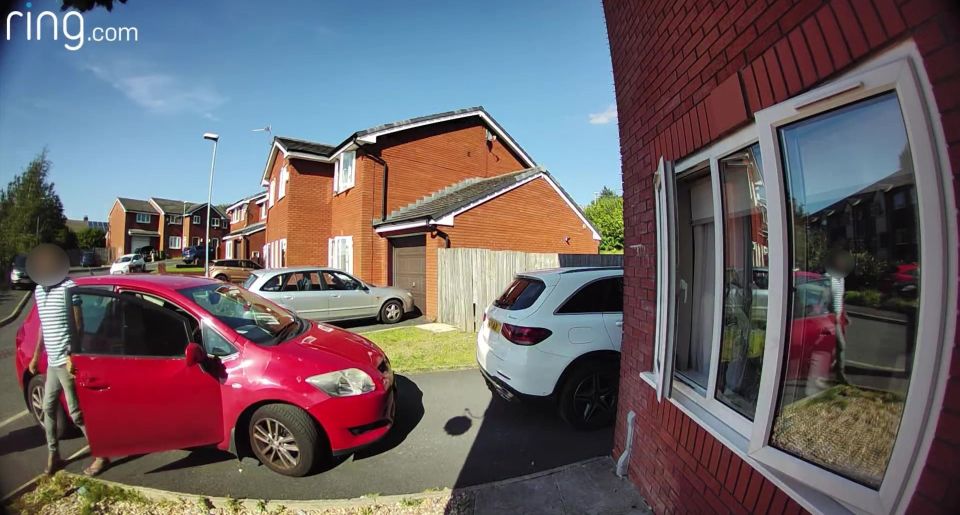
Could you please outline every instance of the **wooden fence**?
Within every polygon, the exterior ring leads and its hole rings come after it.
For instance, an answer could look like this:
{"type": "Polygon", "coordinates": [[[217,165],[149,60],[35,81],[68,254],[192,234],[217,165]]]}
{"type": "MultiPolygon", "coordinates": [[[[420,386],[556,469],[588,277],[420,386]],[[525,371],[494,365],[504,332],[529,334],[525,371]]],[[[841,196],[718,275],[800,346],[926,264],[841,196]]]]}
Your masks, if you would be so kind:
{"type": "Polygon", "coordinates": [[[517,273],[550,268],[578,266],[622,266],[622,255],[559,254],[555,253],[530,253],[469,248],[438,249],[438,321],[452,325],[464,331],[478,331],[483,318],[483,311],[501,294],[517,273]]]}

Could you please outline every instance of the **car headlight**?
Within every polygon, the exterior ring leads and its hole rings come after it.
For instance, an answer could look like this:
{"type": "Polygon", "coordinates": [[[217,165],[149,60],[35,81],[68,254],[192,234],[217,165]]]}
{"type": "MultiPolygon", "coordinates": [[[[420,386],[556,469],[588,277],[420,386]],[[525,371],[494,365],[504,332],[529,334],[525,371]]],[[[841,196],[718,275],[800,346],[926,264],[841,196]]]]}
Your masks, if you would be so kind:
{"type": "Polygon", "coordinates": [[[308,377],[305,381],[332,396],[339,397],[345,397],[358,395],[372,391],[376,388],[371,377],[366,373],[361,370],[355,368],[351,368],[308,377]]]}

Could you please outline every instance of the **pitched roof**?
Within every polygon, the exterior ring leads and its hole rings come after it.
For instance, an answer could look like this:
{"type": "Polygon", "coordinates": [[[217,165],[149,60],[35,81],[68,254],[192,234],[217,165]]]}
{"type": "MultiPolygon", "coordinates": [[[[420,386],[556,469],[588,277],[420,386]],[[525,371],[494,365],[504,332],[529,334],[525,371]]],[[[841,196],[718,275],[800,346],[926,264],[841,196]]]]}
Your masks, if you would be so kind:
{"type": "Polygon", "coordinates": [[[227,211],[229,211],[236,207],[262,197],[264,197],[269,193],[266,191],[261,191],[255,194],[249,195],[232,203],[227,207],[227,211]]]}
{"type": "Polygon", "coordinates": [[[183,212],[186,204],[188,206],[192,204],[191,202],[153,197],[149,198],[165,213],[175,214],[179,214],[183,212]]]}
{"type": "Polygon", "coordinates": [[[539,174],[549,174],[544,168],[536,167],[487,178],[470,178],[447,187],[404,207],[395,210],[388,215],[385,220],[374,220],[374,226],[425,219],[430,220],[436,220],[454,212],[473,203],[510,187],[524,180],[539,174]]]}
{"type": "Polygon", "coordinates": [[[134,199],[118,197],[117,200],[126,211],[131,211],[147,213],[158,213],[155,207],[147,201],[143,200],[134,199]]]}
{"type": "Polygon", "coordinates": [[[275,136],[275,141],[280,144],[289,152],[295,152],[311,154],[325,157],[330,155],[336,148],[330,145],[299,139],[287,137],[275,136]]]}
{"type": "Polygon", "coordinates": [[[390,129],[403,127],[452,117],[460,115],[465,115],[475,113],[485,112],[482,106],[476,106],[465,108],[422,116],[412,118],[383,124],[379,125],[355,132],[352,136],[357,137],[379,132],[390,129]]]}

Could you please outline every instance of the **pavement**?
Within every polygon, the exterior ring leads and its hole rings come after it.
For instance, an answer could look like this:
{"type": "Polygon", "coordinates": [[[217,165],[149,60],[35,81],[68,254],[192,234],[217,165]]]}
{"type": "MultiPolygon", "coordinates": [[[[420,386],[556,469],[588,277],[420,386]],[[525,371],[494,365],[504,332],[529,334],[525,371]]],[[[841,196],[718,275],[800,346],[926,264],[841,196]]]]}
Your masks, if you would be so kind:
{"type": "MultiPolygon", "coordinates": [[[[581,433],[568,428],[552,410],[508,403],[492,396],[476,370],[398,375],[398,414],[395,428],[383,441],[348,458],[331,463],[326,471],[302,478],[289,478],[271,472],[248,457],[241,461],[224,452],[206,449],[168,452],[119,458],[102,478],[121,483],[187,493],[238,498],[291,499],[342,499],[374,494],[408,494],[436,488],[462,488],[543,471],[595,457],[609,455],[612,445],[612,429],[581,433]]],[[[14,336],[28,309],[24,309],[15,321],[0,329],[0,499],[41,474],[46,454],[43,433],[26,411],[13,369],[14,336]]],[[[60,444],[64,457],[78,454],[86,445],[81,437],[72,437],[60,444]]],[[[78,474],[89,460],[84,456],[67,467],[78,474]]],[[[118,413],[118,423],[122,423],[123,413],[118,413]]]]}
{"type": "Polygon", "coordinates": [[[0,326],[5,325],[15,320],[27,302],[27,298],[33,290],[26,289],[10,289],[8,290],[0,290],[0,326]]]}

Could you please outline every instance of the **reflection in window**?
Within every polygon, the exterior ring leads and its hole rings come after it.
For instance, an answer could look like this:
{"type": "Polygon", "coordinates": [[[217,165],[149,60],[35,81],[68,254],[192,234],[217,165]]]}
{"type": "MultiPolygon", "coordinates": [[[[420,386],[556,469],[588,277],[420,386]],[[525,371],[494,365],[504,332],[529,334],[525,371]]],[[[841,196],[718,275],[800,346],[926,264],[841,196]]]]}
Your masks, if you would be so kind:
{"type": "Polygon", "coordinates": [[[717,380],[716,395],[719,400],[746,417],[753,419],[758,395],[766,330],[767,309],[768,253],[765,192],[761,176],[759,144],[719,161],[724,220],[723,225],[724,296],[720,359],[717,380]]]}
{"type": "Polygon", "coordinates": [[[787,181],[788,214],[792,217],[790,321],[785,361],[771,443],[778,448],[876,489],[882,482],[897,435],[912,366],[919,281],[919,234],[914,170],[897,94],[888,93],[785,126],[778,131],[787,181]]]}
{"type": "Polygon", "coordinates": [[[706,389],[709,372],[713,335],[715,275],[715,242],[712,193],[710,176],[700,176],[679,181],[677,187],[677,271],[676,302],[677,306],[675,370],[681,380],[702,390],[706,389]]]}

